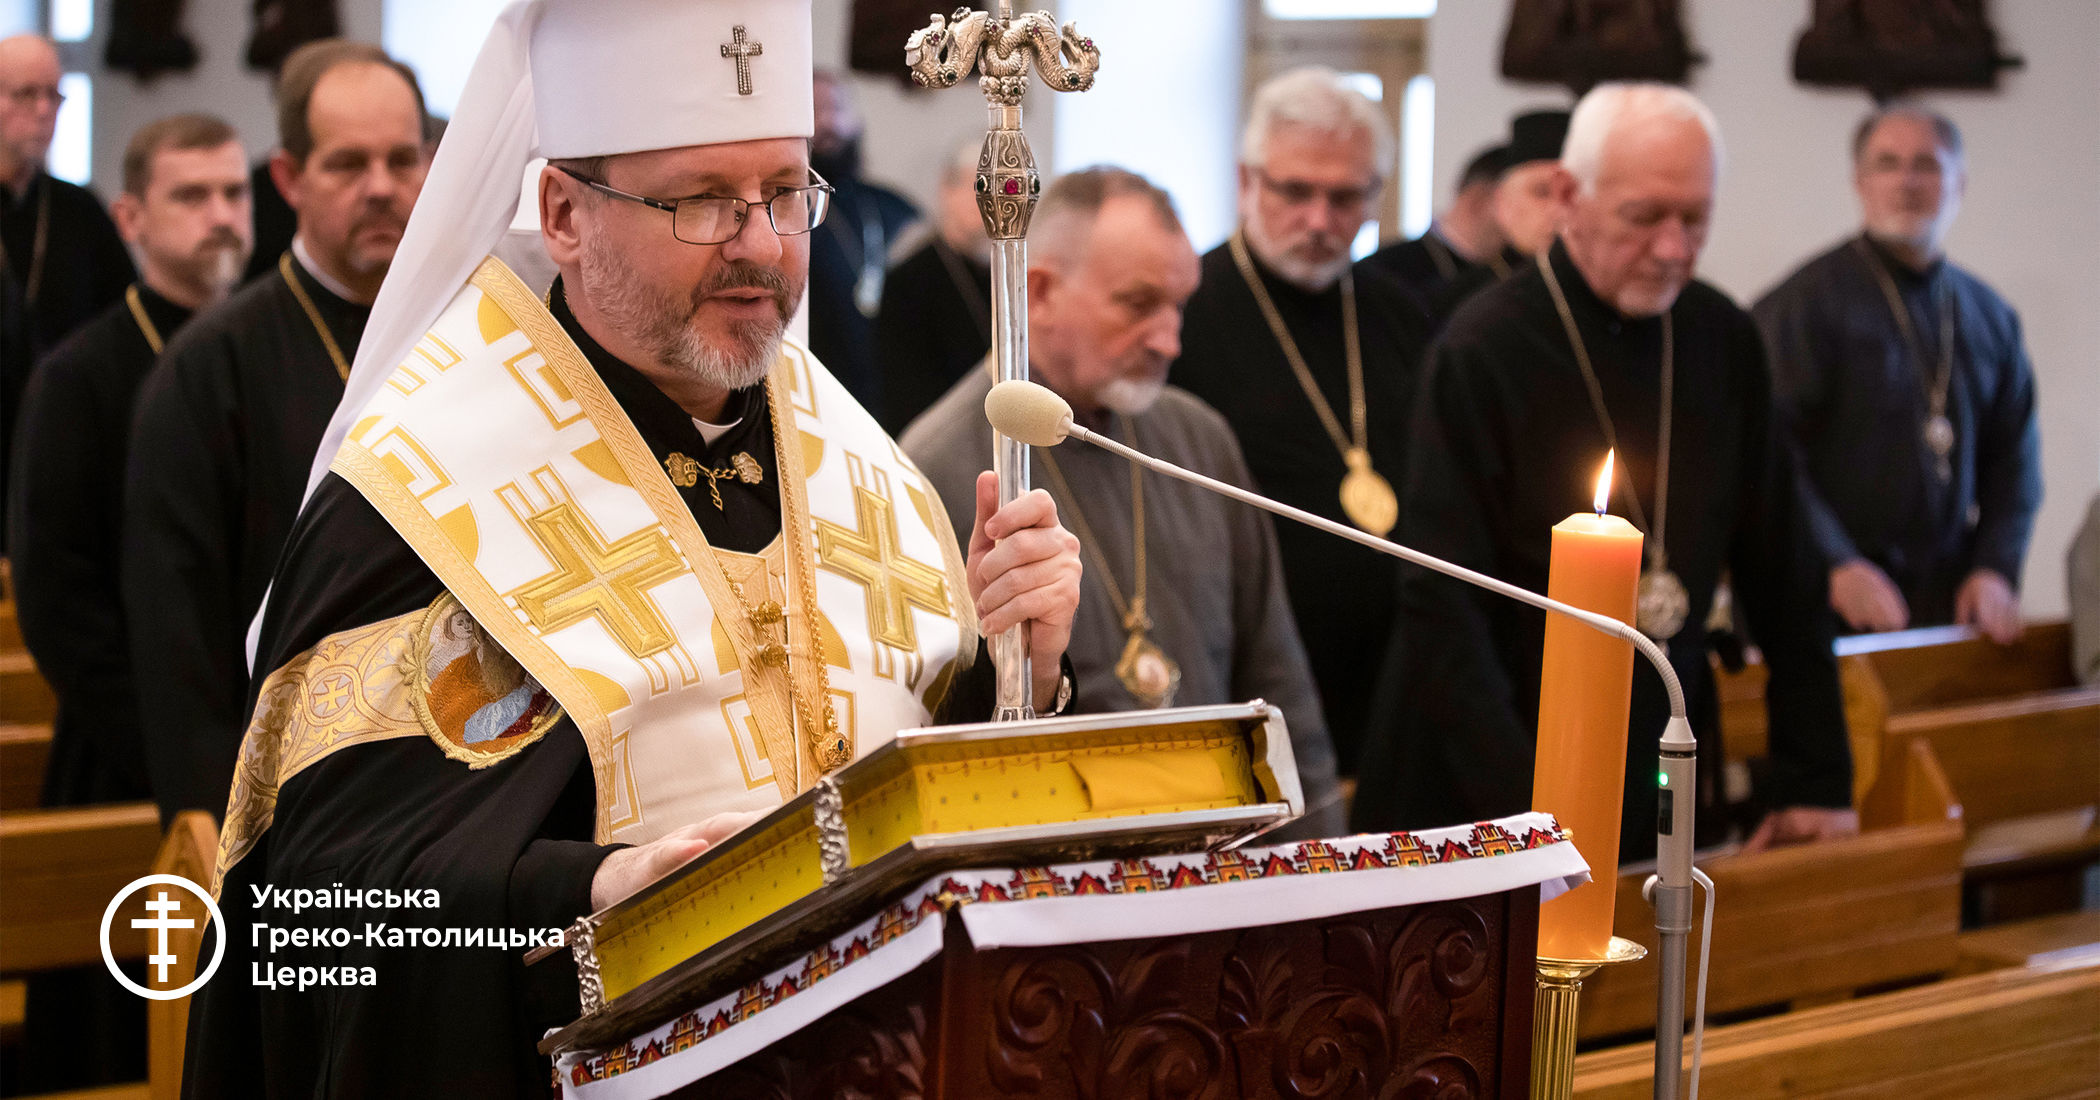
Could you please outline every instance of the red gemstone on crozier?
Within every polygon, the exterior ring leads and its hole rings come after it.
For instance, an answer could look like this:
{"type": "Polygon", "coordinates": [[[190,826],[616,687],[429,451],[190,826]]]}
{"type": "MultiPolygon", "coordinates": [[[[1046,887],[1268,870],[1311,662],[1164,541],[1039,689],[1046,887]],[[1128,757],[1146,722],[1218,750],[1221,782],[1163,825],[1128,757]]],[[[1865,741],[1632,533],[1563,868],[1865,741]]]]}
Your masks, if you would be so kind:
{"type": "Polygon", "coordinates": [[[1016,195],[1020,193],[1020,185],[1018,180],[1013,178],[1007,178],[1003,184],[1003,192],[1008,195],[1016,195]]]}

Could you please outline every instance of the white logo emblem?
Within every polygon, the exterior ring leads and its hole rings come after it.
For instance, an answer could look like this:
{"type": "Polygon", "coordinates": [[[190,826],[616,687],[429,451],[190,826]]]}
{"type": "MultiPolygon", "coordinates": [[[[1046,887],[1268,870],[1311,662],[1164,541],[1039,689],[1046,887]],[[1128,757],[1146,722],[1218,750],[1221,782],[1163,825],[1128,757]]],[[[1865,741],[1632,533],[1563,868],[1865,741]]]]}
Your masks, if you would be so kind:
{"type": "Polygon", "coordinates": [[[100,945],[104,963],[118,982],[142,997],[155,1000],[172,1000],[187,996],[210,979],[222,961],[226,937],[221,913],[207,891],[188,879],[172,874],[149,874],[130,883],[113,898],[104,912],[100,930],[100,945]],[[220,924],[220,934],[214,938],[213,956],[192,981],[176,989],[153,989],[134,982],[118,965],[111,949],[111,924],[128,898],[148,886],[177,887],[202,905],[196,905],[161,888],[143,906],[152,916],[130,918],[129,927],[154,932],[154,951],[145,961],[157,972],[153,980],[165,983],[169,978],[169,969],[181,960],[170,951],[169,932],[202,928],[198,914],[207,914],[210,922],[220,924]]]}

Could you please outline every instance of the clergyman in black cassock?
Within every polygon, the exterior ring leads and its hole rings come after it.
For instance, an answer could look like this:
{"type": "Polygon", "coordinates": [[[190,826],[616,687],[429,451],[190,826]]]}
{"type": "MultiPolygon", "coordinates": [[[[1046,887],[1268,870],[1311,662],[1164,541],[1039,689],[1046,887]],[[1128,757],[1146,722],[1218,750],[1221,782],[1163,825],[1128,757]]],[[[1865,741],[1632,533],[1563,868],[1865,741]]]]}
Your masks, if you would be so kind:
{"type": "MultiPolygon", "coordinates": [[[[119,580],[125,467],[135,394],[155,359],[155,350],[128,302],[119,301],[79,329],[41,362],[24,396],[8,509],[9,541],[23,638],[59,702],[42,797],[47,807],[145,799],[151,795],[138,727],[139,713],[119,580]]],[[[143,284],[136,284],[139,310],[162,338],[177,332],[191,313],[143,284]]]]}
{"type": "MultiPolygon", "coordinates": [[[[1702,624],[1723,569],[1730,572],[1735,599],[1769,666],[1774,805],[1849,805],[1850,767],[1819,554],[1814,548],[1789,455],[1777,428],[1759,336],[1747,316],[1713,288],[1694,282],[1670,309],[1677,349],[1667,540],[1669,562],[1692,596],[1685,628],[1665,646],[1684,687],[1705,756],[1719,745],[1716,704],[1702,624]]],[[[1397,541],[1535,591],[1545,591],[1552,525],[1587,506],[1607,446],[1543,278],[1534,270],[1487,289],[1463,306],[1430,356],[1417,417],[1397,541]]],[[[1535,609],[1428,571],[1402,566],[1399,584],[1402,624],[1384,676],[1353,819],[1358,828],[1428,827],[1528,810],[1545,619],[1535,609]]],[[[1596,297],[1558,244],[1551,260],[1586,342],[1618,435],[1618,485],[1635,487],[1652,516],[1660,403],[1661,323],[1626,319],[1596,297]]],[[[1668,713],[1660,679],[1635,662],[1622,847],[1631,856],[1653,847],[1656,742],[1668,713]]]]}
{"type": "MultiPolygon", "coordinates": [[[[1225,245],[1203,256],[1201,283],[1184,314],[1181,354],[1171,380],[1222,413],[1231,424],[1260,492],[1338,522],[1349,523],[1337,497],[1346,467],[1285,361],[1225,245]]],[[[1394,575],[1388,558],[1365,547],[1296,523],[1275,524],[1290,601],[1317,681],[1342,774],[1354,774],[1383,650],[1393,628],[1394,575]]],[[[1406,462],[1406,439],[1418,358],[1426,341],[1428,318],[1397,284],[1360,266],[1355,279],[1371,465],[1394,478],[1406,462]]],[[[1314,294],[1276,277],[1255,257],[1260,277],[1330,406],[1346,417],[1349,404],[1339,286],[1314,294]]]]}
{"type": "Polygon", "coordinates": [[[288,252],[278,274],[253,283],[184,328],[140,388],[127,476],[121,573],[141,706],[141,727],[155,797],[167,817],[191,807],[222,814],[241,734],[246,725],[247,635],[298,510],[312,456],[343,392],[343,378],[320,334],[323,327],[338,349],[355,349],[371,309],[335,294],[288,252]]]}
{"type": "MultiPolygon", "coordinates": [[[[132,262],[106,212],[91,192],[37,170],[20,188],[0,181],[0,295],[0,508],[4,503],[17,419],[33,366],[74,330],[119,299],[135,274],[132,262]]],[[[6,549],[5,535],[0,533],[0,550],[6,549]]]]}
{"type": "Polygon", "coordinates": [[[344,391],[344,379],[427,169],[421,96],[411,74],[374,46],[339,39],[304,45],[288,60],[279,86],[281,143],[273,164],[301,215],[292,249],[277,256],[275,273],[250,283],[177,336],[140,389],[126,484],[123,585],[141,701],[141,728],[156,799],[166,814],[194,807],[222,815],[247,714],[243,697],[248,682],[247,635],[298,510],[317,446],[344,391]],[[356,173],[337,170],[341,161],[366,166],[356,173]]]}
{"type": "MultiPolygon", "coordinates": [[[[1239,165],[1241,228],[1234,238],[1202,257],[1200,286],[1185,309],[1179,357],[1169,379],[1222,413],[1233,428],[1259,491],[1283,502],[1345,524],[1353,521],[1341,501],[1347,450],[1362,449],[1374,474],[1395,486],[1400,483],[1407,422],[1419,361],[1431,330],[1426,308],[1394,279],[1349,261],[1348,248],[1376,200],[1389,141],[1375,107],[1328,70],[1311,68],[1281,74],[1257,91],[1247,126],[1252,161],[1239,165]],[[1361,382],[1353,384],[1345,306],[1353,298],[1361,382]],[[1294,348],[1333,419],[1323,418],[1288,356],[1294,348]],[[1262,299],[1272,305],[1286,343],[1267,319],[1262,299]],[[1234,255],[1235,245],[1245,250],[1246,271],[1234,255]],[[1353,407],[1362,398],[1361,433],[1353,407]]],[[[1393,626],[1393,572],[1379,553],[1298,523],[1276,524],[1288,594],[1322,699],[1341,775],[1354,774],[1379,661],[1393,626]]]]}
{"type": "MultiPolygon", "coordinates": [[[[1618,470],[1612,507],[1645,530],[1649,570],[1680,578],[1686,600],[1674,624],[1641,618],[1680,676],[1703,754],[1718,762],[1717,707],[1702,624],[1723,570],[1767,664],[1771,778],[1759,795],[1773,810],[1768,841],[1845,832],[1852,778],[1820,556],[1811,539],[1795,472],[1776,418],[1760,339],[1750,318],[1717,290],[1690,277],[1711,205],[1712,141],[1688,115],[1703,113],[1682,89],[1604,84],[1590,95],[1621,98],[1619,115],[1588,188],[1569,173],[1559,182],[1568,230],[1590,256],[1587,276],[1564,239],[1530,269],[1477,294],[1460,309],[1431,352],[1417,407],[1397,541],[1527,589],[1546,591],[1553,525],[1593,504],[1593,484],[1614,436],[1618,470]],[[1626,211],[1662,211],[1644,225],[1626,211]],[[1667,497],[1658,494],[1658,473],[1667,462],[1667,497]],[[1669,452],[1658,454],[1667,414],[1669,452]],[[1616,279],[1602,297],[1593,279],[1616,279]]],[[[1431,827],[1530,809],[1545,622],[1541,611],[1437,573],[1400,567],[1400,625],[1385,668],[1351,822],[1360,829],[1431,827]]],[[[1668,712],[1661,680],[1637,660],[1633,673],[1621,854],[1631,860],[1653,854],[1657,746],[1668,712]]]]}
{"type": "Polygon", "coordinates": [[[143,262],[141,281],[44,359],[33,376],[21,412],[8,514],[17,602],[25,642],[57,696],[58,708],[43,795],[46,806],[136,800],[149,795],[119,576],[125,471],[136,392],[160,351],[196,308],[223,299],[234,283],[248,238],[248,200],[241,148],[232,127],[210,115],[180,114],[153,121],[131,136],[124,155],[124,190],[114,210],[143,262]]]}
{"type": "Polygon", "coordinates": [[[1865,562],[1893,584],[1908,615],[1889,620],[1847,602],[1843,576],[1833,575],[1833,600],[1858,630],[1953,623],[1960,612],[1999,635],[2018,632],[2016,599],[2002,624],[1958,604],[1958,593],[1982,579],[2012,599],[2042,493],[2034,379],[2015,310],[1983,281],[1945,257],[1943,248],[1964,173],[1958,132],[1943,117],[1905,105],[1872,116],[1862,124],[1854,177],[1865,211],[1866,230],[1807,262],[1759,301],[1753,310],[1771,349],[1775,387],[1803,461],[1805,501],[1817,542],[1838,573],[1865,562]],[[1936,418],[1947,428],[1945,464],[1933,446],[1936,418]],[[1906,203],[1906,192],[1936,200],[1906,203]]]}

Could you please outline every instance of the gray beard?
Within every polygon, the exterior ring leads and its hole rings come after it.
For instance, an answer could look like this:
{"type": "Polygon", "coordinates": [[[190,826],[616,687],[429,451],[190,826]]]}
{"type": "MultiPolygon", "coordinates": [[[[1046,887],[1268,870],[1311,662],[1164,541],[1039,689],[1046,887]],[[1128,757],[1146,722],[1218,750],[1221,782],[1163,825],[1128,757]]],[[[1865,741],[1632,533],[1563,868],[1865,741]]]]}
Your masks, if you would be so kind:
{"type": "Polygon", "coordinates": [[[660,363],[689,374],[712,387],[733,391],[748,388],[763,380],[778,357],[786,326],[785,316],[772,321],[739,322],[732,325],[727,347],[713,345],[689,323],[697,303],[689,297],[681,303],[678,297],[641,281],[596,235],[586,237],[580,259],[583,286],[579,288],[613,329],[627,336],[660,363]]]}

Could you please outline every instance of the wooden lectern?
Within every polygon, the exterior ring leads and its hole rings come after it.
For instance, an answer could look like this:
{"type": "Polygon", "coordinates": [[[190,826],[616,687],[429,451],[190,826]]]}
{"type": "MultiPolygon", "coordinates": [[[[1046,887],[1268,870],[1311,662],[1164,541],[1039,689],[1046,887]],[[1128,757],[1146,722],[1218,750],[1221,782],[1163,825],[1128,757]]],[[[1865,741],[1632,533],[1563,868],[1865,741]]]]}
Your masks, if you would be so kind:
{"type": "Polygon", "coordinates": [[[1537,916],[1541,887],[1554,894],[1587,874],[1573,846],[1549,815],[1530,814],[1450,829],[1039,866],[943,872],[891,897],[872,916],[845,932],[799,946],[801,958],[758,979],[725,988],[696,973],[682,1012],[614,1041],[558,1054],[554,1073],[565,1097],[905,1097],[1328,1096],[1521,1097],[1528,1091],[1537,916]]]}

